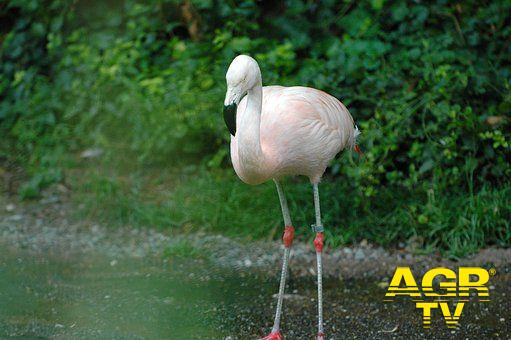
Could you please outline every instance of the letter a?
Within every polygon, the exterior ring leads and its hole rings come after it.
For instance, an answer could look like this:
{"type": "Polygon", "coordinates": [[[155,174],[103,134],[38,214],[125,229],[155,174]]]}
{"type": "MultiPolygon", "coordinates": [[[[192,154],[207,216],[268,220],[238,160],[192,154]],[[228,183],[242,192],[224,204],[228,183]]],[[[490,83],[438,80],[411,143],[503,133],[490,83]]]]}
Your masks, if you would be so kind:
{"type": "Polygon", "coordinates": [[[396,296],[400,296],[421,297],[417,284],[413,275],[409,267],[397,267],[386,294],[385,297],[393,299],[396,296]],[[403,280],[404,282],[404,287],[400,287],[403,280]]]}

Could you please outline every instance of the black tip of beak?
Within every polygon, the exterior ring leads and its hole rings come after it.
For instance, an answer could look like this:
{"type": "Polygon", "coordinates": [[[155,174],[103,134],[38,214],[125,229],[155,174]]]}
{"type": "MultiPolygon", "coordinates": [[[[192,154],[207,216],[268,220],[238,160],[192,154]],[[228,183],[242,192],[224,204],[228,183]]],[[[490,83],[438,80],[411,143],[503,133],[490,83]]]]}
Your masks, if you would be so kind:
{"type": "Polygon", "coordinates": [[[235,136],[236,132],[236,118],[237,104],[233,103],[226,106],[224,106],[223,113],[224,120],[227,126],[229,131],[232,136],[235,136]]]}

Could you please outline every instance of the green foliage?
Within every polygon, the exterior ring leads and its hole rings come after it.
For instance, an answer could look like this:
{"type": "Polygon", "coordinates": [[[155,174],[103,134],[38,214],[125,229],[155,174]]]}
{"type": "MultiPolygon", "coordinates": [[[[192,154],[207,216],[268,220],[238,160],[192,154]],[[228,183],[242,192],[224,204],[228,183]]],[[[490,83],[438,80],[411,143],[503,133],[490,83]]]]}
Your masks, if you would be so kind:
{"type": "Polygon", "coordinates": [[[173,258],[178,257],[190,259],[190,258],[199,259],[203,259],[208,260],[210,255],[206,249],[200,249],[196,246],[195,246],[189,241],[185,240],[181,240],[181,241],[174,243],[165,249],[162,255],[167,258],[173,258]]]}
{"type": "MultiPolygon", "coordinates": [[[[356,163],[349,156],[337,159],[330,171],[326,186],[344,185],[327,196],[335,198],[345,191],[352,193],[348,208],[329,207],[332,215],[326,217],[332,224],[357,225],[342,232],[342,243],[368,236],[381,242],[419,235],[429,244],[466,250],[490,242],[509,242],[509,226],[501,216],[483,214],[482,198],[500,200],[511,175],[511,65],[511,2],[505,1],[451,3],[440,0],[427,3],[412,3],[405,1],[312,1],[291,0],[271,2],[243,1],[108,1],[70,2],[62,0],[28,1],[10,0],[0,6],[1,41],[0,62],[0,133],[5,136],[0,143],[0,156],[24,165],[31,179],[21,189],[22,197],[36,197],[41,187],[62,179],[66,161],[78,151],[91,146],[103,148],[105,163],[123,154],[137,155],[132,161],[138,165],[168,167],[188,163],[205,165],[212,171],[228,168],[228,136],[220,114],[225,88],[224,74],[229,63],[237,53],[251,54],[260,62],[264,84],[305,85],[321,88],[344,101],[362,130],[360,144],[366,156],[356,163]],[[374,209],[380,199],[395,202],[392,210],[374,209]],[[388,229],[385,236],[363,224],[372,222],[388,229]],[[460,243],[455,246],[451,238],[452,229],[460,243]],[[457,212],[451,220],[448,208],[457,212]],[[451,202],[470,202],[455,207],[451,202]]],[[[212,225],[207,228],[225,228],[228,219],[200,211],[206,202],[196,202],[194,220],[212,225]]],[[[226,209],[247,206],[233,197],[237,194],[202,183],[214,198],[230,204],[226,209]]],[[[120,196],[112,206],[122,220],[139,206],[120,196]]],[[[92,188],[100,195],[115,189],[107,182],[92,188]]],[[[252,189],[264,198],[272,188],[252,189]]],[[[149,216],[148,221],[161,214],[155,206],[149,216]]],[[[247,210],[240,225],[254,212],[247,210]]],[[[262,236],[264,231],[253,230],[255,236],[262,236]]],[[[272,226],[275,220],[263,220],[272,226]]]]}
{"type": "Polygon", "coordinates": [[[0,145],[0,157],[8,157],[25,166],[32,178],[20,190],[21,196],[29,199],[38,195],[40,187],[62,179],[61,171],[58,166],[58,160],[63,150],[67,149],[66,144],[73,144],[69,122],[62,98],[63,92],[61,86],[54,86],[61,70],[55,67],[62,55],[63,49],[62,43],[65,19],[72,17],[69,3],[65,1],[9,1],[0,6],[1,37],[0,62],[0,134],[2,138],[0,145]]]}
{"type": "MultiPolygon", "coordinates": [[[[169,230],[190,232],[200,230],[245,238],[279,238],[283,230],[277,193],[271,182],[255,187],[247,186],[233,176],[233,172],[177,169],[174,174],[159,173],[133,177],[128,181],[122,174],[106,178],[102,169],[94,169],[94,175],[85,176],[77,201],[86,205],[87,218],[98,219],[113,225],[141,227],[150,226],[169,230]]],[[[326,243],[333,247],[366,239],[375,241],[382,245],[389,245],[398,241],[412,246],[414,251],[429,251],[442,248],[449,257],[457,258],[489,244],[505,247],[511,242],[511,186],[498,189],[483,187],[476,195],[462,195],[430,189],[426,194],[418,190],[412,193],[399,194],[399,188],[394,187],[377,192],[371,203],[361,207],[357,200],[362,196],[361,188],[342,181],[329,181],[321,184],[322,208],[323,220],[326,227],[326,243]]],[[[309,226],[314,217],[311,186],[304,180],[286,181],[284,185],[298,239],[311,242],[314,236],[310,231],[309,226]]],[[[170,254],[180,254],[181,247],[176,245],[177,249],[169,249],[170,254]]]]}

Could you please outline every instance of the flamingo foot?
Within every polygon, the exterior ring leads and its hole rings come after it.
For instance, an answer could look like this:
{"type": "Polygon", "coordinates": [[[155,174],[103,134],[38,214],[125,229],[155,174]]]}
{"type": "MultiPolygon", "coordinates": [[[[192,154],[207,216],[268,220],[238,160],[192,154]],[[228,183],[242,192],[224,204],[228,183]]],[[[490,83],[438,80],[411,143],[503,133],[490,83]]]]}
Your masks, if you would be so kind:
{"type": "Polygon", "coordinates": [[[324,333],[320,333],[322,332],[318,333],[317,338],[317,340],[323,340],[324,338],[324,333]]]}
{"type": "Polygon", "coordinates": [[[265,337],[259,340],[282,340],[282,337],[280,331],[272,331],[270,334],[265,337]]]}

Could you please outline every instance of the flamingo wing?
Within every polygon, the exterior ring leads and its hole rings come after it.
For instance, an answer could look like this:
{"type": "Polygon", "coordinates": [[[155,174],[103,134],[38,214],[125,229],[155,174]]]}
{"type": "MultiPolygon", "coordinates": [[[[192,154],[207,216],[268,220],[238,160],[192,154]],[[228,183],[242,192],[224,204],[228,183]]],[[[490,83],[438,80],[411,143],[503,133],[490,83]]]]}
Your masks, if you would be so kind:
{"type": "Polygon", "coordinates": [[[353,119],[344,105],[334,97],[322,91],[306,87],[272,87],[265,92],[266,86],[263,90],[263,104],[261,126],[261,143],[263,150],[269,159],[273,159],[276,172],[284,175],[297,173],[319,180],[331,160],[343,149],[348,146],[353,146],[355,141],[355,132],[353,119]]]}
{"type": "MultiPolygon", "coordinates": [[[[354,145],[356,136],[353,119],[345,106],[334,97],[322,91],[306,87],[264,86],[263,92],[260,133],[261,147],[266,159],[266,165],[276,178],[288,175],[300,174],[308,176],[314,181],[318,181],[324,172],[330,161],[343,149],[354,145]]],[[[237,140],[236,136],[231,136],[231,158],[235,169],[238,175],[243,178],[238,153],[237,140]]],[[[244,114],[247,104],[246,96],[240,102],[237,113],[238,119],[244,114]]]]}

